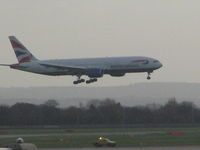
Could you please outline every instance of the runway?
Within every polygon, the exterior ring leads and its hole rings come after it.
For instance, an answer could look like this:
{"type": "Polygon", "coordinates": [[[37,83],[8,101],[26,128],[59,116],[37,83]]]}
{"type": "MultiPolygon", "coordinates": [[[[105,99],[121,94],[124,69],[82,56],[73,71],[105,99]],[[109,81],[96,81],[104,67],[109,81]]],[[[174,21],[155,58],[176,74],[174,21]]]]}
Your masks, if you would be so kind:
{"type": "Polygon", "coordinates": [[[42,150],[200,150],[200,146],[176,146],[174,147],[120,147],[112,148],[108,148],[102,147],[104,148],[99,148],[93,147],[95,148],[63,148],[59,149],[61,148],[55,149],[57,148],[47,149],[39,149],[42,150]]]}

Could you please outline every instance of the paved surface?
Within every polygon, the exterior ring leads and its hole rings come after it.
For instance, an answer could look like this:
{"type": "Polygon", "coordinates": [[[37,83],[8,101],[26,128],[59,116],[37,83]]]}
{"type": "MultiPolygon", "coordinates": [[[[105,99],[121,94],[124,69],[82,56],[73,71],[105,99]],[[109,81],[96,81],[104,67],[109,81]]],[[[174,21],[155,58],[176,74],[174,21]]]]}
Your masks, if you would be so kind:
{"type": "Polygon", "coordinates": [[[39,149],[42,150],[200,150],[200,146],[178,146],[174,147],[124,147],[108,148],[94,148],[96,147],[92,148],[69,148],[55,149],[57,148],[49,149],[39,149]]]}
{"type": "MultiPolygon", "coordinates": [[[[101,136],[108,135],[145,135],[155,133],[164,133],[166,132],[154,131],[152,132],[109,132],[111,133],[106,132],[84,133],[72,133],[54,134],[30,134],[12,135],[0,135],[0,139],[5,138],[25,137],[33,137],[44,136],[42,137],[49,136],[77,136],[84,135],[82,136],[93,135],[103,135],[101,136]]],[[[106,148],[107,147],[99,148],[94,147],[92,148],[53,148],[39,149],[42,150],[200,150],[200,146],[177,146],[173,147],[124,147],[106,148]]]]}
{"type": "Polygon", "coordinates": [[[67,133],[53,134],[55,133],[49,134],[24,134],[8,135],[0,135],[0,139],[3,138],[10,138],[25,137],[39,137],[54,136],[85,136],[92,135],[96,135],[100,136],[99,135],[103,136],[110,135],[144,135],[156,133],[164,133],[166,132],[156,131],[150,131],[146,132],[99,132],[83,133],[67,133]]]}

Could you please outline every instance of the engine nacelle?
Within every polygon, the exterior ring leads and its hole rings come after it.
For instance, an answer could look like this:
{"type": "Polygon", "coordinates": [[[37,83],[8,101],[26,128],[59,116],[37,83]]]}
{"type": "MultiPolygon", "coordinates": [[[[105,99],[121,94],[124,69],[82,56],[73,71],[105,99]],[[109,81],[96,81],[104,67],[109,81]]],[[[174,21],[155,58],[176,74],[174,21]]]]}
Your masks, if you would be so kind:
{"type": "Polygon", "coordinates": [[[86,75],[90,77],[91,78],[95,78],[102,77],[104,73],[105,72],[101,69],[95,68],[90,68],[92,69],[87,69],[86,71],[86,75]]]}
{"type": "Polygon", "coordinates": [[[118,72],[120,73],[111,73],[110,75],[114,77],[118,77],[123,76],[126,74],[124,73],[118,72]]]}

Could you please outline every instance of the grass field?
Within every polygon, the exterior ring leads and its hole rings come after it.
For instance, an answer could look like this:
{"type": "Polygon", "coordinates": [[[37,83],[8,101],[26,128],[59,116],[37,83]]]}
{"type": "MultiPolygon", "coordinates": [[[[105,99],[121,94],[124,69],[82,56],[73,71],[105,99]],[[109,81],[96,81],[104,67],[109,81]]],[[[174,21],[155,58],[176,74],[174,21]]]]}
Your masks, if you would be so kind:
{"type": "Polygon", "coordinates": [[[100,129],[102,128],[94,129],[12,129],[0,130],[0,135],[3,134],[11,135],[16,134],[37,134],[56,133],[60,134],[69,133],[85,133],[102,132],[138,132],[155,131],[162,131],[169,132],[176,131],[193,132],[200,132],[200,127],[190,127],[184,128],[178,127],[180,128],[106,128],[100,129]]]}
{"type": "MultiPolygon", "coordinates": [[[[131,136],[127,135],[116,135],[106,136],[109,138],[116,141],[117,142],[117,146],[121,147],[134,146],[175,146],[182,145],[180,146],[187,145],[200,145],[200,134],[188,133],[189,134],[179,135],[159,134],[138,135],[131,136]]],[[[29,137],[25,138],[25,141],[29,143],[34,143],[40,148],[51,148],[58,147],[56,148],[73,147],[93,147],[92,143],[99,137],[97,136],[70,136],[72,137],[67,136],[63,136],[61,137],[57,136],[52,136],[50,137],[29,137]]],[[[14,139],[16,138],[8,138],[0,140],[0,146],[2,146],[6,144],[11,143],[16,140],[14,139]]]]}
{"type": "MultiPolygon", "coordinates": [[[[200,128],[139,128],[135,129],[77,129],[73,131],[75,135],[69,136],[66,135],[60,136],[34,137],[28,137],[24,138],[25,142],[32,143],[36,144],[39,148],[53,148],[58,147],[56,148],[77,147],[92,147],[92,144],[98,137],[103,135],[76,135],[76,133],[80,133],[83,132],[87,133],[96,132],[118,132],[151,131],[165,131],[162,133],[156,133],[144,135],[109,135],[105,136],[117,142],[117,146],[121,147],[136,146],[173,146],[196,145],[200,145],[200,128]],[[183,131],[184,133],[185,134],[177,135],[172,135],[168,133],[173,131],[183,131]]],[[[70,132],[63,129],[43,130],[29,130],[25,129],[27,130],[8,130],[9,134],[21,134],[54,133],[63,133],[70,132]]],[[[13,143],[15,140],[15,138],[5,138],[0,140],[0,145],[1,147],[9,143],[13,143]]]]}

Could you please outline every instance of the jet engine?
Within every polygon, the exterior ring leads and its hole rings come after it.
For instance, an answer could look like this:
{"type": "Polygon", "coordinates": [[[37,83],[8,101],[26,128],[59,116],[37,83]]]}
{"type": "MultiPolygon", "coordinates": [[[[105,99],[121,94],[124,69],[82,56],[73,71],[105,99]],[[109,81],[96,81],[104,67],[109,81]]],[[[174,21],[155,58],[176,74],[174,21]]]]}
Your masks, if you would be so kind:
{"type": "Polygon", "coordinates": [[[124,76],[126,74],[122,72],[118,72],[120,73],[110,73],[111,76],[116,77],[124,76]]]}
{"type": "Polygon", "coordinates": [[[102,77],[104,73],[105,72],[101,69],[95,68],[90,68],[92,69],[87,69],[86,71],[86,75],[90,77],[91,78],[95,78],[102,77]]]}

